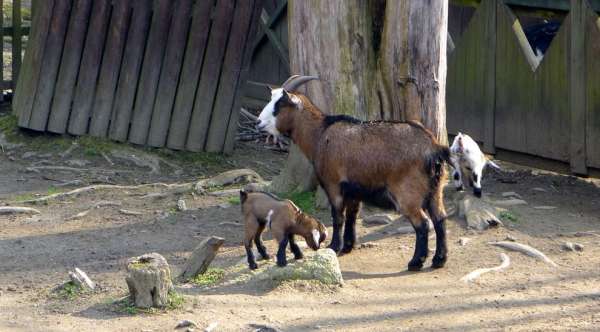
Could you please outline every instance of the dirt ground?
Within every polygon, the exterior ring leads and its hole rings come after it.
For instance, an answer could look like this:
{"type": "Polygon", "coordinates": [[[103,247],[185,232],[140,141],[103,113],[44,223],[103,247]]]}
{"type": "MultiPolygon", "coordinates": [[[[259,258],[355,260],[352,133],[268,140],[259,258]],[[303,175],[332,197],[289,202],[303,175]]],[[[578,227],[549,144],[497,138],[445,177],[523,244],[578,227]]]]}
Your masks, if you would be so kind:
{"type": "MultiPolygon", "coordinates": [[[[242,231],[239,208],[231,198],[188,194],[155,199],[141,197],[160,190],[130,191],[97,191],[43,205],[30,205],[43,212],[38,216],[0,216],[0,331],[170,331],[182,319],[195,320],[200,331],[212,323],[217,323],[216,331],[252,331],[251,323],[268,325],[286,331],[321,330],[325,331],[476,330],[546,331],[551,330],[598,330],[600,324],[600,182],[543,172],[501,162],[504,172],[488,172],[484,177],[484,190],[492,199],[502,199],[502,192],[517,192],[529,204],[510,207],[505,226],[481,232],[466,229],[463,221],[453,218],[448,221],[450,257],[446,268],[433,270],[428,267],[420,272],[407,272],[406,266],[413,253],[414,235],[398,235],[394,230],[408,224],[402,220],[391,225],[373,226],[358,223],[359,242],[371,244],[339,258],[345,282],[343,287],[327,287],[308,282],[285,283],[281,285],[227,283],[227,279],[209,288],[182,283],[175,286],[185,299],[182,308],[152,313],[132,313],[119,307],[115,301],[127,295],[124,266],[127,258],[149,252],[157,252],[165,256],[174,271],[178,271],[195,246],[209,235],[223,236],[227,241],[212,265],[228,269],[240,265],[245,256],[241,243],[242,231]],[[99,285],[99,290],[71,298],[59,296],[52,290],[68,279],[67,271],[76,266],[87,272],[99,285]],[[515,252],[510,252],[488,245],[490,241],[503,240],[511,236],[542,251],[558,264],[557,268],[515,252]],[[499,265],[502,251],[511,257],[509,269],[484,275],[468,285],[459,279],[474,269],[499,265]],[[583,252],[570,252],[560,249],[565,240],[584,245],[583,252]],[[186,199],[188,210],[181,212],[174,209],[178,198],[186,199]],[[118,206],[94,207],[101,201],[118,202],[118,206]],[[457,243],[462,236],[472,240],[464,247],[457,243]],[[124,215],[120,210],[140,211],[141,215],[124,215]],[[87,216],[73,218],[79,213],[88,210],[87,216]]],[[[277,173],[286,156],[265,150],[255,144],[239,144],[234,156],[211,161],[183,162],[163,156],[158,172],[112,157],[113,166],[100,155],[77,150],[66,156],[22,146],[4,150],[0,155],[0,205],[96,183],[133,184],[156,182],[185,182],[214,174],[225,169],[253,168],[268,180],[277,173]],[[86,169],[82,172],[50,170],[46,166],[60,166],[86,169]]],[[[327,210],[316,213],[330,228],[331,224],[327,210]]],[[[275,251],[273,241],[267,240],[270,252],[275,251]]],[[[373,209],[367,208],[362,211],[363,216],[373,213],[373,209]]]]}

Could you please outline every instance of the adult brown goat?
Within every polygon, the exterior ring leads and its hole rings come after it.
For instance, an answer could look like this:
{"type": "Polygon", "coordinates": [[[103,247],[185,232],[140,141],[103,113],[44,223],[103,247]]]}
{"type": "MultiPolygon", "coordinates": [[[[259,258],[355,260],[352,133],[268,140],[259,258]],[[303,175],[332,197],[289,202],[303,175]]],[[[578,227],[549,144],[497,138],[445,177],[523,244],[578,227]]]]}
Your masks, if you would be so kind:
{"type": "Polygon", "coordinates": [[[354,247],[356,240],[355,224],[361,201],[385,208],[392,208],[408,217],[415,230],[416,240],[414,255],[408,266],[409,270],[421,270],[428,254],[428,218],[432,218],[436,236],[436,251],[431,266],[435,268],[443,267],[447,259],[447,250],[445,224],[446,214],[443,202],[443,187],[446,175],[444,162],[450,162],[450,154],[447,146],[440,145],[432,134],[418,122],[362,121],[343,115],[328,116],[324,114],[305,96],[295,91],[300,85],[318,78],[294,75],[286,81],[281,88],[271,89],[271,100],[262,111],[256,127],[275,136],[288,135],[312,163],[318,180],[327,194],[330,203],[333,222],[332,240],[329,247],[337,252],[349,253],[354,247]],[[342,244],[341,229],[345,215],[345,225],[342,244]]]}

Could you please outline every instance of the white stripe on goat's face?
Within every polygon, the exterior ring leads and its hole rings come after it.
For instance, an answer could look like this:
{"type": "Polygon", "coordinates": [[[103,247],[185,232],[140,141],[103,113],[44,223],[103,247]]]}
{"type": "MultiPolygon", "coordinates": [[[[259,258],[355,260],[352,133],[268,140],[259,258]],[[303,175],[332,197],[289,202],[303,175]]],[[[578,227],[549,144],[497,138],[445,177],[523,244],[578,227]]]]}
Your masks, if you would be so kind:
{"type": "Polygon", "coordinates": [[[283,96],[284,92],[283,88],[271,89],[271,99],[269,103],[264,107],[258,118],[257,130],[265,131],[272,135],[276,137],[281,136],[276,126],[276,104],[283,96]]]}
{"type": "Polygon", "coordinates": [[[317,229],[313,229],[311,233],[312,233],[312,235],[314,242],[316,246],[316,248],[319,248],[320,244],[320,234],[318,230],[317,229]]]}

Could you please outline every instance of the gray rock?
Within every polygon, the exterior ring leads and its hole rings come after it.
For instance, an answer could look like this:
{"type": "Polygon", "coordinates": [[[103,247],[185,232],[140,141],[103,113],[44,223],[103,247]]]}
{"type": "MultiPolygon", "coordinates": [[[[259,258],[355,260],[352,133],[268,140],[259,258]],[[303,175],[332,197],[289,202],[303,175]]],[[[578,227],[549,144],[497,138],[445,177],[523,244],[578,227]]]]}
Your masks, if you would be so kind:
{"type": "Polygon", "coordinates": [[[461,237],[458,242],[460,244],[458,245],[464,246],[470,242],[472,240],[469,238],[465,237],[461,237]]]}
{"type": "Polygon", "coordinates": [[[196,183],[194,188],[195,192],[201,194],[205,193],[208,188],[219,186],[226,186],[234,184],[245,184],[253,182],[263,182],[262,178],[259,174],[254,171],[250,169],[238,169],[221,173],[213,177],[206,179],[201,180],[196,183]]]}
{"type": "Polygon", "coordinates": [[[84,167],[90,163],[89,161],[85,160],[71,159],[73,160],[69,160],[66,162],[69,166],[78,167],[84,167]]]}
{"type": "Polygon", "coordinates": [[[547,192],[547,190],[543,188],[539,187],[535,187],[531,189],[534,191],[541,192],[547,192]]]}
{"type": "Polygon", "coordinates": [[[464,218],[466,221],[469,228],[480,230],[484,230],[490,227],[494,227],[502,225],[498,215],[501,210],[498,209],[482,199],[465,196],[459,203],[459,217],[464,218]]]}
{"type": "Polygon", "coordinates": [[[501,195],[506,198],[516,198],[521,199],[522,197],[522,196],[515,192],[511,191],[509,192],[503,192],[501,195]]]}
{"type": "Polygon", "coordinates": [[[95,284],[87,275],[86,273],[79,269],[76,266],[74,271],[69,271],[69,275],[71,280],[74,284],[78,286],[82,289],[85,289],[94,290],[96,285],[95,284]]]}
{"type": "Polygon", "coordinates": [[[584,246],[578,243],[574,243],[573,245],[575,250],[580,252],[584,250],[584,246]]]}
{"type": "Polygon", "coordinates": [[[514,199],[501,200],[495,201],[494,204],[501,206],[510,206],[525,205],[529,204],[527,202],[521,199],[512,198],[514,199]]]}
{"type": "Polygon", "coordinates": [[[566,242],[564,242],[562,246],[563,250],[568,251],[576,251],[580,252],[583,251],[584,247],[584,246],[578,243],[566,242]]]}
{"type": "Polygon", "coordinates": [[[186,211],[187,209],[186,203],[185,200],[181,199],[180,198],[177,202],[177,209],[180,211],[186,211]]]}
{"type": "Polygon", "coordinates": [[[22,156],[21,158],[24,159],[29,159],[34,157],[37,156],[37,153],[32,151],[28,151],[30,152],[25,152],[22,156]]]}
{"type": "Polygon", "coordinates": [[[281,330],[279,328],[264,324],[251,323],[247,325],[252,329],[253,332],[281,332],[281,330]]]}
{"type": "Polygon", "coordinates": [[[394,219],[388,214],[374,214],[363,218],[363,223],[366,225],[372,226],[381,225],[388,225],[392,223],[394,219]]]}
{"type": "Polygon", "coordinates": [[[372,242],[365,242],[367,243],[362,243],[360,244],[360,248],[374,248],[379,246],[379,244],[372,242]]]}
{"type": "Polygon", "coordinates": [[[340,285],[344,283],[337,256],[333,250],[327,248],[319,250],[311,256],[307,256],[304,260],[290,262],[287,266],[283,267],[275,266],[271,266],[260,272],[255,276],[260,280],[274,280],[278,281],[295,280],[317,280],[324,284],[340,285]]]}
{"type": "Polygon", "coordinates": [[[517,238],[512,235],[507,235],[505,239],[505,240],[513,242],[516,242],[517,240],[517,238]]]}
{"type": "Polygon", "coordinates": [[[175,327],[175,329],[178,329],[188,327],[197,327],[197,323],[192,320],[185,319],[178,322],[178,323],[175,327]]]}

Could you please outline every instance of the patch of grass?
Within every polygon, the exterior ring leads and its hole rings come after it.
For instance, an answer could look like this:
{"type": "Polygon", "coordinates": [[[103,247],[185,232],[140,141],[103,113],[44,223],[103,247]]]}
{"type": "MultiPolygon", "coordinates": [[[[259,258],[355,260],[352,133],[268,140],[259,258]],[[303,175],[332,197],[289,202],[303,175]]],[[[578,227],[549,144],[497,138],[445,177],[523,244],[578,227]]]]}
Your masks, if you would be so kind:
{"type": "Polygon", "coordinates": [[[173,161],[177,163],[190,164],[199,164],[207,166],[213,166],[220,165],[226,162],[226,157],[218,153],[202,152],[180,151],[175,151],[163,148],[155,149],[157,148],[146,148],[147,152],[155,154],[163,158],[173,161]]]}
{"type": "Polygon", "coordinates": [[[233,205],[238,205],[242,202],[240,202],[240,197],[238,196],[233,196],[235,197],[231,197],[228,199],[228,203],[232,204],[233,205]]]}
{"type": "Polygon", "coordinates": [[[72,300],[80,296],[83,292],[83,290],[77,285],[71,281],[70,281],[58,287],[56,294],[57,293],[58,297],[65,299],[72,300]]]}
{"type": "Polygon", "coordinates": [[[288,199],[294,202],[302,211],[310,214],[315,212],[315,192],[298,192],[294,191],[294,192],[285,193],[280,195],[281,198],[288,199]]]}
{"type": "Polygon", "coordinates": [[[185,298],[180,294],[174,291],[170,291],[168,295],[168,302],[166,306],[162,309],[158,308],[138,308],[131,300],[129,296],[111,303],[116,306],[116,311],[122,313],[130,315],[134,315],[142,313],[146,314],[150,314],[159,313],[167,311],[176,310],[182,308],[185,302],[185,298]]]}
{"type": "Polygon", "coordinates": [[[23,194],[19,194],[15,196],[14,197],[14,201],[19,202],[21,202],[35,199],[36,198],[35,194],[31,193],[25,193],[23,194]]]}
{"type": "Polygon", "coordinates": [[[507,221],[515,223],[519,221],[517,216],[513,213],[509,211],[502,211],[499,215],[500,220],[505,222],[507,221]]]}
{"type": "Polygon", "coordinates": [[[61,192],[61,190],[53,186],[50,186],[47,190],[47,195],[51,195],[61,192]]]}
{"type": "Polygon", "coordinates": [[[81,147],[83,149],[83,153],[87,156],[99,156],[103,153],[110,153],[111,151],[119,148],[120,144],[105,139],[89,136],[81,136],[75,140],[81,147]]]}
{"type": "Polygon", "coordinates": [[[205,273],[197,276],[189,280],[196,285],[201,286],[208,286],[213,285],[220,281],[224,278],[225,274],[225,270],[218,268],[209,268],[205,273]]]}

